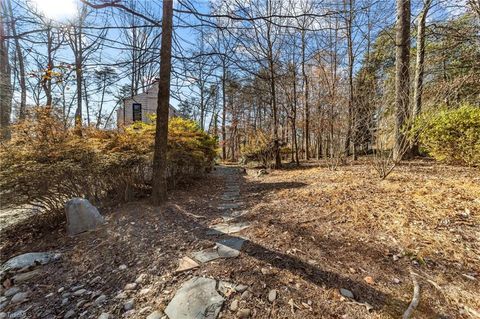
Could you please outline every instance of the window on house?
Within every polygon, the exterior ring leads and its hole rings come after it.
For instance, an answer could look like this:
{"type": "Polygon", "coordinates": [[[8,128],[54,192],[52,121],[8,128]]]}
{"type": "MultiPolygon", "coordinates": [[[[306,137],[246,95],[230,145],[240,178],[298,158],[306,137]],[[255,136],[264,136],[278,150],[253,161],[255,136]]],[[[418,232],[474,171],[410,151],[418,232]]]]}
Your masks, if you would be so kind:
{"type": "Polygon", "coordinates": [[[133,111],[133,120],[134,122],[138,121],[142,121],[142,105],[139,103],[133,103],[132,107],[133,111]]]}

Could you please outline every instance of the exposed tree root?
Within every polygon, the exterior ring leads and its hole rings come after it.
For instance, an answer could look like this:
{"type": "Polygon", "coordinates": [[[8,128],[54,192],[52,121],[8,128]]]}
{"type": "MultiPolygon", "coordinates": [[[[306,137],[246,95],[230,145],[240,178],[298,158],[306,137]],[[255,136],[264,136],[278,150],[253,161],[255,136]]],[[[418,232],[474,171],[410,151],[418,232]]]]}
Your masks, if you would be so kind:
{"type": "Polygon", "coordinates": [[[415,309],[418,305],[420,300],[420,287],[416,278],[417,274],[416,274],[410,270],[410,272],[414,288],[413,292],[413,296],[409,306],[403,314],[402,319],[408,319],[412,314],[415,309]]]}

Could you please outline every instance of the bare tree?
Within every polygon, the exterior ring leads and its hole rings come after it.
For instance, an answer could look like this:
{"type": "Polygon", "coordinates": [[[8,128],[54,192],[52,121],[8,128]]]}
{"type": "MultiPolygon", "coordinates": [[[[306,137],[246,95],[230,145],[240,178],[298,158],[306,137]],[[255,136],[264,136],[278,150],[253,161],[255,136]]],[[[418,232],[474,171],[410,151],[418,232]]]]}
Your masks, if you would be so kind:
{"type": "Polygon", "coordinates": [[[397,0],[396,42],[395,83],[396,83],[395,92],[395,141],[393,158],[396,160],[400,160],[404,157],[405,142],[405,136],[403,131],[406,119],[408,118],[409,110],[410,74],[409,70],[410,56],[410,17],[411,5],[410,0],[397,0]]]}
{"type": "Polygon", "coordinates": [[[171,60],[172,39],[173,25],[173,0],[163,0],[162,35],[160,57],[160,74],[158,96],[158,101],[156,123],[155,146],[154,152],[153,167],[152,201],[154,205],[159,205],[167,200],[167,155],[168,129],[169,105],[170,96],[171,60]]]}
{"type": "Polygon", "coordinates": [[[3,17],[6,8],[2,5],[0,8],[1,12],[0,13],[0,139],[6,139],[10,138],[10,122],[12,103],[11,71],[8,56],[8,42],[6,41],[3,17]]]}
{"type": "MultiPolygon", "coordinates": [[[[416,58],[414,85],[413,109],[412,116],[412,120],[419,116],[422,106],[423,80],[424,75],[425,45],[425,35],[426,19],[433,0],[425,0],[423,7],[423,9],[420,14],[417,27],[417,37],[416,41],[417,45],[416,58]]],[[[419,149],[418,142],[415,137],[413,143],[411,151],[412,155],[419,155],[419,149]]]]}

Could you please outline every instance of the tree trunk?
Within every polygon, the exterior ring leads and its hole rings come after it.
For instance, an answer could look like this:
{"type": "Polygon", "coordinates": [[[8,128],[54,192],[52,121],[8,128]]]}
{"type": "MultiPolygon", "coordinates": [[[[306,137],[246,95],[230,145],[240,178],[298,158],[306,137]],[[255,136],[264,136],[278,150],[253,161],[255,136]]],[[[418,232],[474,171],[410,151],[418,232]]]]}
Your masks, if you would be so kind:
{"type": "Polygon", "coordinates": [[[353,119],[354,113],[353,106],[354,102],[353,81],[353,68],[354,64],[353,43],[352,33],[353,15],[353,0],[348,0],[348,17],[346,21],[346,25],[348,53],[348,78],[349,88],[348,109],[347,132],[345,141],[344,152],[345,156],[350,156],[350,146],[352,138],[353,132],[353,119]]]}
{"type": "Polygon", "coordinates": [[[2,15],[0,15],[0,140],[9,139],[11,135],[10,130],[10,121],[12,102],[11,73],[8,56],[8,47],[5,35],[3,19],[2,15]]]}
{"type": "MultiPolygon", "coordinates": [[[[420,15],[417,28],[417,46],[416,63],[414,83],[414,87],[413,110],[412,115],[414,119],[419,116],[422,106],[423,79],[424,73],[425,44],[425,32],[426,18],[428,14],[432,0],[426,0],[424,7],[420,15]]],[[[419,155],[418,137],[415,137],[412,145],[411,154],[415,156],[419,155]]]]}
{"type": "Polygon", "coordinates": [[[304,98],[304,119],[305,123],[304,138],[304,146],[305,152],[304,157],[307,161],[309,158],[310,133],[309,128],[310,113],[309,106],[309,95],[308,78],[305,67],[306,60],[305,55],[305,50],[306,46],[305,35],[306,31],[302,29],[302,37],[301,35],[302,43],[302,67],[304,98]]]}
{"type": "Polygon", "coordinates": [[[75,34],[74,38],[75,44],[74,43],[75,53],[75,65],[77,93],[77,107],[75,113],[75,126],[77,129],[82,127],[83,117],[82,103],[83,103],[82,89],[83,77],[82,61],[83,57],[81,27],[80,25],[78,29],[74,30],[75,34]]]}
{"type": "Polygon", "coordinates": [[[223,61],[222,85],[222,125],[221,129],[222,133],[222,159],[225,161],[227,157],[226,150],[226,114],[227,110],[226,109],[226,98],[225,93],[226,95],[226,70],[225,61],[223,61]]]}
{"type": "Polygon", "coordinates": [[[410,43],[410,15],[411,5],[410,0],[397,0],[396,44],[396,67],[395,72],[396,76],[395,99],[395,141],[393,157],[397,161],[402,160],[405,154],[405,149],[406,145],[405,136],[403,131],[405,122],[409,112],[409,81],[410,43]]]}
{"type": "Polygon", "coordinates": [[[20,98],[19,115],[19,119],[21,120],[25,119],[26,111],[26,95],[27,93],[25,71],[24,58],[20,44],[19,38],[17,36],[16,27],[16,23],[13,17],[14,17],[12,8],[10,0],[7,0],[6,4],[8,8],[10,17],[11,17],[10,26],[11,31],[14,38],[15,48],[17,58],[18,62],[19,82],[20,86],[20,98]]]}
{"type": "Polygon", "coordinates": [[[172,23],[173,17],[173,0],[163,0],[162,32],[160,58],[160,73],[157,110],[156,125],[155,142],[153,166],[152,204],[159,205],[163,203],[167,200],[167,159],[169,102],[170,96],[171,58],[172,37],[173,27],[172,23]]]}

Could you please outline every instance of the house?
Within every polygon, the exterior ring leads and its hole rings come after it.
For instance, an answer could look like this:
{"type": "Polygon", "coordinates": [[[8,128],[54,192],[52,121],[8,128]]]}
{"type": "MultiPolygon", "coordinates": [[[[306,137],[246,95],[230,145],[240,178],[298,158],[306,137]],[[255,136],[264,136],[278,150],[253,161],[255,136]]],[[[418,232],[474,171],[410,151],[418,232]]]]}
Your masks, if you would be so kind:
{"type": "MultiPolygon", "coordinates": [[[[131,124],[137,121],[141,121],[145,123],[151,123],[151,115],[156,115],[158,90],[158,81],[155,81],[150,88],[146,90],[146,92],[123,99],[123,105],[117,109],[117,127],[120,127],[131,124]]],[[[170,105],[169,116],[171,117],[178,116],[177,111],[174,107],[170,105]]]]}

